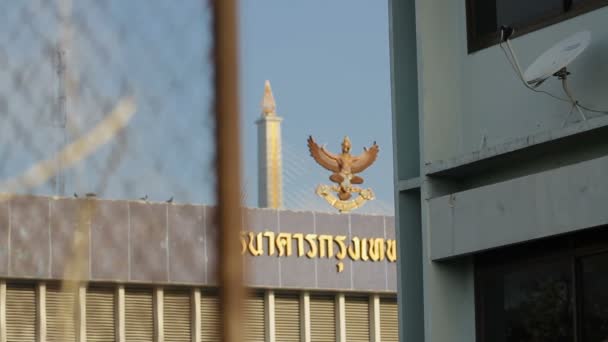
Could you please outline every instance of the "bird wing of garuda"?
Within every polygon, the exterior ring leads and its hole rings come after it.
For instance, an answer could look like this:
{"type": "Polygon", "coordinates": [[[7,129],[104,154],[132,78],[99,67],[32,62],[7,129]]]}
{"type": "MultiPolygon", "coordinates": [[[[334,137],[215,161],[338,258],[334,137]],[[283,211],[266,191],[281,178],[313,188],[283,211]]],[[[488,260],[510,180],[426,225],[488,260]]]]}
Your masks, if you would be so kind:
{"type": "Polygon", "coordinates": [[[369,148],[364,148],[364,152],[358,156],[353,158],[353,162],[352,165],[351,170],[353,174],[359,173],[363,171],[371,165],[373,164],[377,157],[379,150],[379,146],[375,143],[369,148]]]}
{"type": "Polygon", "coordinates": [[[335,172],[339,172],[340,168],[338,162],[329,155],[327,151],[322,148],[313,140],[312,136],[309,136],[308,143],[309,150],[311,155],[315,160],[318,164],[331,171],[335,172]]]}

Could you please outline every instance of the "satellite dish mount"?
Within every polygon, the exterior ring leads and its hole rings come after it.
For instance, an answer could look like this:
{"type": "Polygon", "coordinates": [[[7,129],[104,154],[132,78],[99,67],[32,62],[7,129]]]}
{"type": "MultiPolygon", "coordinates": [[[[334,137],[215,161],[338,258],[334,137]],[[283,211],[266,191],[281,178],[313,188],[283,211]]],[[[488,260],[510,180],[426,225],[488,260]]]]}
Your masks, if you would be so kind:
{"type": "Polygon", "coordinates": [[[510,38],[514,32],[514,28],[502,26],[499,32],[499,44],[516,73],[524,85],[529,89],[536,92],[544,93],[556,99],[571,103],[570,111],[563,124],[564,127],[576,109],[582,121],[587,121],[585,110],[604,114],[608,114],[608,112],[595,110],[586,107],[580,104],[573,94],[569,87],[568,80],[570,73],[566,67],[583,52],[588,46],[591,40],[591,35],[589,31],[583,31],[565,39],[558,43],[538,57],[528,68],[524,73],[521,68],[519,62],[511,44],[510,38]],[[551,77],[555,77],[560,80],[565,94],[567,98],[560,97],[543,90],[536,89],[542,84],[551,77]]]}
{"type": "Polygon", "coordinates": [[[567,67],[563,67],[554,74],[554,76],[561,80],[563,90],[566,95],[571,102],[572,106],[568,115],[563,124],[564,127],[571,116],[574,112],[575,109],[580,114],[581,120],[586,121],[587,119],[583,109],[580,105],[578,100],[573,96],[568,84],[568,77],[570,73],[567,69],[567,67]]]}

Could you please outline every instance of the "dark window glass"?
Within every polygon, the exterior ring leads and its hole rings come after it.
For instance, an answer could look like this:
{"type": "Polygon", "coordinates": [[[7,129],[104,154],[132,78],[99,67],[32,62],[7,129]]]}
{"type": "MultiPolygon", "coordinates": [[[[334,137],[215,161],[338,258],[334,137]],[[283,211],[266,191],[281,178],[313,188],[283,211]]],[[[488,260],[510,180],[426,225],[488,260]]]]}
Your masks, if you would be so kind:
{"type": "Polygon", "coordinates": [[[564,10],[564,0],[535,0],[531,1],[527,0],[496,0],[496,9],[497,27],[503,25],[518,28],[531,24],[540,19],[558,15],[564,10]]]}
{"type": "Polygon", "coordinates": [[[469,17],[473,17],[472,24],[473,22],[473,30],[477,36],[484,36],[490,34],[494,34],[497,30],[496,3],[495,1],[471,0],[471,4],[469,10],[469,17]]]}
{"type": "Polygon", "coordinates": [[[519,35],[535,30],[600,7],[608,5],[608,0],[467,0],[468,42],[470,52],[498,43],[498,30],[501,25],[510,26],[516,29],[515,35],[519,35]]]}
{"type": "Polygon", "coordinates": [[[544,341],[565,342],[573,341],[574,335],[573,323],[572,286],[571,268],[568,260],[556,262],[528,265],[512,271],[498,270],[487,274],[478,286],[481,286],[483,309],[479,318],[484,322],[483,341],[494,341],[498,342],[517,341],[537,342],[544,341]]]}
{"type": "Polygon", "coordinates": [[[521,342],[551,341],[608,342],[608,225],[594,229],[541,240],[481,253],[475,256],[476,321],[477,327],[477,342],[521,342]]]}
{"type": "Polygon", "coordinates": [[[601,342],[608,341],[608,253],[596,255],[582,258],[580,263],[581,267],[582,299],[582,318],[584,341],[594,342],[593,341],[601,342]]]}
{"type": "Polygon", "coordinates": [[[572,0],[572,4],[575,6],[591,4],[597,1],[593,0],[572,0]]]}

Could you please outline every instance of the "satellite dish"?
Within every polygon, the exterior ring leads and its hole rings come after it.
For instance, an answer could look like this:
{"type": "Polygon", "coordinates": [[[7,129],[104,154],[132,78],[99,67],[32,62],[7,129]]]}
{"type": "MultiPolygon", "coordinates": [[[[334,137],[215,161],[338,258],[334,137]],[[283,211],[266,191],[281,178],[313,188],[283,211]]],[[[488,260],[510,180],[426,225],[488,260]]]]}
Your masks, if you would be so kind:
{"type": "Polygon", "coordinates": [[[561,41],[545,52],[532,63],[525,72],[523,76],[526,83],[534,87],[538,86],[548,78],[554,75],[571,63],[575,58],[587,48],[590,43],[591,35],[590,31],[581,31],[561,41]]]}
{"type": "Polygon", "coordinates": [[[570,111],[564,122],[563,126],[565,126],[572,115],[577,111],[583,121],[588,120],[584,112],[587,111],[602,114],[608,114],[608,111],[592,109],[584,106],[577,100],[571,91],[568,82],[568,77],[570,73],[567,69],[568,65],[589,46],[591,39],[591,33],[588,31],[579,32],[563,40],[544,53],[533,62],[528,68],[525,73],[523,73],[509,38],[513,33],[513,29],[509,27],[503,26],[500,29],[500,36],[499,45],[505,54],[509,62],[526,88],[540,93],[544,93],[556,99],[571,103],[570,111]],[[545,91],[535,89],[551,76],[555,76],[562,84],[563,90],[567,98],[563,98],[545,91]],[[503,46],[504,42],[507,47],[503,46]]]}

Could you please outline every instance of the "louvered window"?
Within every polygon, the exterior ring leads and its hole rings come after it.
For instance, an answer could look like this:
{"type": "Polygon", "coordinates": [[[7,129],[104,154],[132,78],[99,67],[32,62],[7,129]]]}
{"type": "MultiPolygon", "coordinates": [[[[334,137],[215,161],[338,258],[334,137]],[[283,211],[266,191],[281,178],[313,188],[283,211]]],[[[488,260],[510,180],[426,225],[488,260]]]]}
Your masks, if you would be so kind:
{"type": "Polygon", "coordinates": [[[201,313],[201,342],[215,342],[220,340],[220,322],[219,303],[219,299],[216,294],[208,292],[201,292],[201,303],[200,307],[201,313]]]}
{"type": "Polygon", "coordinates": [[[275,332],[277,341],[286,342],[298,342],[300,339],[300,314],[299,299],[297,295],[275,295],[275,332]]]}
{"type": "Polygon", "coordinates": [[[310,319],[311,341],[318,342],[332,342],[336,341],[336,327],[335,304],[335,296],[310,296],[310,319]]]}
{"type": "Polygon", "coordinates": [[[36,292],[34,286],[18,285],[14,285],[8,284],[6,295],[6,333],[8,342],[36,342],[36,292]]]}
{"type": "Polygon", "coordinates": [[[46,292],[46,313],[47,323],[46,321],[47,331],[46,333],[48,342],[59,342],[76,341],[77,313],[76,309],[77,301],[77,292],[65,290],[63,290],[58,286],[48,286],[46,292]]]}
{"type": "Polygon", "coordinates": [[[151,289],[125,289],[125,336],[127,342],[150,342],[154,340],[154,331],[153,294],[151,289]]]}
{"type": "Polygon", "coordinates": [[[191,317],[191,306],[190,293],[186,291],[164,291],[164,297],[163,313],[164,315],[164,338],[165,342],[189,342],[192,340],[191,317]]]}
{"type": "Polygon", "coordinates": [[[369,298],[358,298],[346,298],[345,303],[346,328],[347,342],[367,342],[370,340],[369,321],[369,298]]]}
{"type": "Polygon", "coordinates": [[[382,298],[380,302],[380,315],[381,337],[382,342],[398,342],[398,310],[397,303],[396,299],[386,298],[382,298]]]}
{"type": "MultiPolygon", "coordinates": [[[[244,305],[243,324],[243,331],[244,341],[252,342],[265,341],[264,310],[264,299],[262,295],[257,295],[252,297],[245,299],[244,305]]],[[[221,320],[219,310],[219,299],[215,293],[203,291],[201,295],[201,342],[217,342],[220,338],[221,320]]]]}
{"type": "Polygon", "coordinates": [[[261,342],[265,341],[265,330],[264,297],[260,293],[259,295],[255,295],[246,299],[244,305],[244,340],[250,342],[261,342]]]}
{"type": "Polygon", "coordinates": [[[86,298],[86,315],[87,337],[87,342],[110,342],[115,341],[115,308],[114,289],[106,288],[88,288],[86,298]]]}

